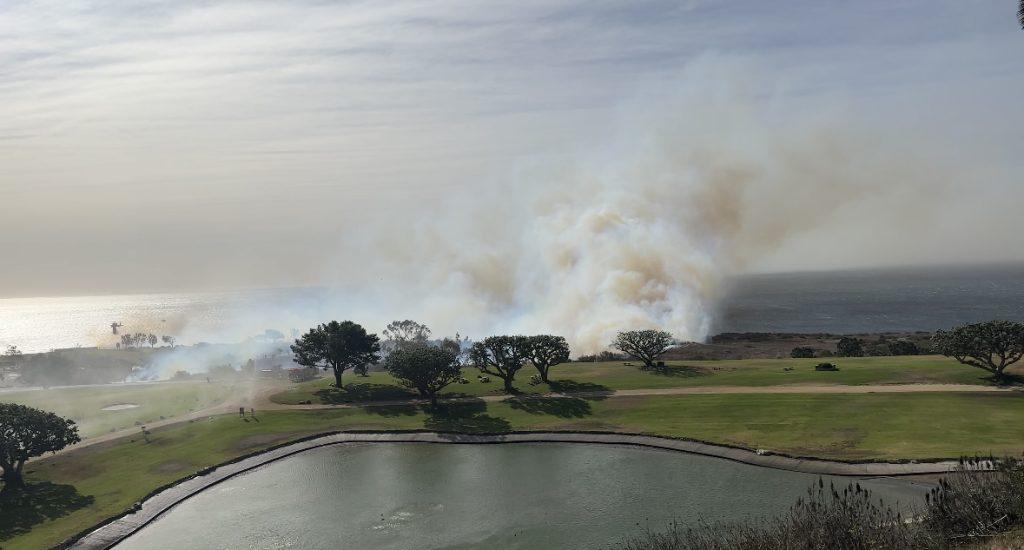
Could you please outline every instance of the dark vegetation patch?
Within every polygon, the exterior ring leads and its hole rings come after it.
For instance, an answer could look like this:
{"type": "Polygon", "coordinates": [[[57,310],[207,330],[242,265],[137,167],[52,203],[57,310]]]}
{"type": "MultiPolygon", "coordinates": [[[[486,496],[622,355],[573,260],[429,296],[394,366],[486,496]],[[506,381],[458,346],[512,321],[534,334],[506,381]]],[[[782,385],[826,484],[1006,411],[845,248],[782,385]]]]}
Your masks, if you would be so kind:
{"type": "Polygon", "coordinates": [[[255,434],[242,437],[237,440],[231,445],[231,449],[238,451],[242,451],[258,449],[271,445],[293,440],[300,435],[306,435],[302,432],[279,432],[277,433],[269,433],[255,434]]]}
{"type": "Polygon", "coordinates": [[[388,384],[364,383],[348,383],[342,389],[331,387],[320,389],[314,393],[323,404],[341,404],[368,401],[385,401],[392,400],[396,401],[412,399],[418,397],[416,393],[400,386],[388,384]]]}
{"type": "Polygon", "coordinates": [[[693,343],[670,349],[663,358],[667,360],[767,359],[778,358],[789,358],[795,348],[811,348],[813,357],[828,357],[836,352],[838,343],[844,336],[863,341],[869,352],[883,347],[891,354],[889,343],[896,342],[906,342],[914,345],[918,353],[927,353],[931,348],[931,332],[888,332],[844,335],[824,333],[724,333],[713,336],[708,343],[693,343]]]}
{"type": "Polygon", "coordinates": [[[1013,545],[1024,526],[1024,462],[1018,459],[988,460],[962,460],[960,469],[942,478],[928,496],[925,505],[916,509],[897,509],[883,505],[857,483],[846,487],[824,484],[821,479],[786,513],[763,520],[728,523],[711,523],[697,519],[686,525],[674,525],[665,532],[650,532],[625,542],[624,549],[629,550],[787,550],[798,548],[840,548],[846,550],[935,550],[959,548],[1020,548],[1013,545]]]}
{"type": "Polygon", "coordinates": [[[534,414],[555,416],[563,418],[583,418],[592,414],[591,404],[587,400],[575,397],[540,398],[522,397],[515,397],[505,401],[512,409],[534,414]]]}
{"type": "Polygon", "coordinates": [[[424,420],[424,426],[427,430],[442,432],[489,433],[504,433],[512,431],[512,426],[507,420],[486,414],[487,404],[483,400],[475,399],[461,402],[441,404],[430,410],[430,415],[424,420]]]}
{"type": "Polygon", "coordinates": [[[0,490],[0,541],[30,531],[35,525],[67,515],[79,509],[93,505],[94,497],[79,494],[73,486],[43,482],[30,484],[19,490],[0,490]]]}

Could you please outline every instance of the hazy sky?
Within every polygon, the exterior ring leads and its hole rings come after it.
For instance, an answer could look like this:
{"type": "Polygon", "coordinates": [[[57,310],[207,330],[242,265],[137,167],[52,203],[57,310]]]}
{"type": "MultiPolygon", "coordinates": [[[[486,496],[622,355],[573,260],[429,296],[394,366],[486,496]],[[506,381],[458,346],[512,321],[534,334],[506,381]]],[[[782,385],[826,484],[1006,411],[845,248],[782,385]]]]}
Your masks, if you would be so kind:
{"type": "MultiPolygon", "coordinates": [[[[0,296],[121,292],[332,283],[340,263],[357,262],[347,244],[353,237],[385,228],[417,232],[424,220],[457,216],[478,192],[516,195],[518,178],[542,165],[547,174],[588,161],[588,151],[623,139],[622,128],[636,128],[660,101],[671,105],[678,88],[738,81],[776,119],[825,116],[893,152],[914,157],[914,185],[903,189],[904,170],[870,171],[870,191],[831,207],[825,217],[751,254],[743,269],[780,270],[962,261],[1024,260],[1021,207],[1024,202],[1024,36],[1015,19],[1016,0],[712,1],[649,2],[547,1],[278,2],[154,1],[97,2],[4,0],[0,10],[0,296]],[[458,208],[444,200],[459,196],[458,208]]],[[[502,217],[501,201],[480,206],[502,217]]],[[[746,132],[734,123],[729,129],[740,143],[746,132]]],[[[685,127],[687,112],[672,118],[685,127]]],[[[703,108],[690,100],[683,109],[703,108]]]]}

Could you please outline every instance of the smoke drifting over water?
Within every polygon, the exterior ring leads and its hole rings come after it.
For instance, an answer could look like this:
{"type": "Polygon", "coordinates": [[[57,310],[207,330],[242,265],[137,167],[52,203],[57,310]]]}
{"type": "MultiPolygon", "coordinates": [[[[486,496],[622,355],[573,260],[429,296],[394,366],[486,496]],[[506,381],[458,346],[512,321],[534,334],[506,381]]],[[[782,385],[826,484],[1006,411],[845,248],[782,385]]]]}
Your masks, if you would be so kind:
{"type": "Polygon", "coordinates": [[[789,104],[743,90],[742,81],[706,65],[691,70],[677,96],[628,111],[619,127],[608,129],[611,141],[561,166],[533,167],[494,186],[481,186],[468,195],[435,207],[388,213],[386,225],[376,229],[358,256],[351,255],[357,243],[345,243],[345,254],[359,269],[340,269],[340,278],[363,297],[354,304],[363,316],[381,324],[389,318],[415,317],[446,333],[458,330],[476,339],[497,332],[550,332],[567,336],[576,354],[604,350],[617,330],[655,327],[670,331],[680,340],[705,339],[726,276],[775,248],[792,235],[814,228],[840,207],[878,191],[905,192],[935,177],[934,171],[881,132],[858,132],[847,116],[789,104]]]}

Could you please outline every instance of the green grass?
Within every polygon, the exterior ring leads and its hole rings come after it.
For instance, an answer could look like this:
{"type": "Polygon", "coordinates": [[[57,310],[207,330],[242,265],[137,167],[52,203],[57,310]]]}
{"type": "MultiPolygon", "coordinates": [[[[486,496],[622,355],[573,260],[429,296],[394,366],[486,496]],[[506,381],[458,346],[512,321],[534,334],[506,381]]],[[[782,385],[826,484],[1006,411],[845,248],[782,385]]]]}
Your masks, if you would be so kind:
{"type": "MultiPolygon", "coordinates": [[[[669,361],[664,373],[645,371],[621,362],[585,363],[569,363],[553,367],[551,377],[556,384],[550,388],[546,385],[529,385],[529,377],[536,372],[529,366],[519,372],[515,384],[523,393],[535,393],[556,390],[605,390],[717,386],[763,386],[809,384],[834,384],[849,385],[935,383],[991,385],[986,373],[941,356],[905,356],[893,357],[837,358],[831,360],[840,366],[839,372],[816,372],[813,367],[822,359],[781,359],[702,361],[669,361]]],[[[333,377],[300,384],[271,398],[276,402],[286,404],[297,404],[308,400],[314,403],[339,403],[372,400],[404,399],[415,395],[399,386],[388,373],[375,372],[366,377],[346,373],[343,381],[348,391],[339,391],[331,387],[333,377]]],[[[487,385],[477,380],[477,371],[465,368],[464,373],[470,384],[453,384],[446,389],[446,393],[477,396],[501,393],[501,381],[493,377],[487,385]]]]}
{"type": "Polygon", "coordinates": [[[134,427],[137,421],[143,424],[188,413],[221,403],[230,397],[248,391],[244,382],[166,382],[157,384],[135,385],[114,385],[0,393],[0,401],[21,404],[43,409],[76,421],[82,437],[91,437],[112,431],[134,427]],[[129,403],[139,404],[138,408],[113,411],[102,411],[107,405],[129,403]]]}
{"type": "Polygon", "coordinates": [[[309,434],[338,429],[424,429],[493,432],[512,430],[613,430],[689,438],[804,455],[844,459],[876,459],[950,457],[976,453],[1017,454],[1024,450],[1024,397],[1018,394],[905,393],[897,394],[737,394],[625,397],[586,400],[577,398],[531,399],[487,403],[480,401],[447,406],[444,414],[431,415],[421,407],[407,405],[310,411],[279,411],[259,413],[259,422],[241,420],[237,416],[225,415],[156,430],[150,445],[135,437],[84,448],[27,465],[28,481],[54,483],[68,501],[91,499],[89,504],[44,521],[2,544],[8,550],[46,547],[123,510],[155,488],[185,476],[201,468],[309,434]]]}

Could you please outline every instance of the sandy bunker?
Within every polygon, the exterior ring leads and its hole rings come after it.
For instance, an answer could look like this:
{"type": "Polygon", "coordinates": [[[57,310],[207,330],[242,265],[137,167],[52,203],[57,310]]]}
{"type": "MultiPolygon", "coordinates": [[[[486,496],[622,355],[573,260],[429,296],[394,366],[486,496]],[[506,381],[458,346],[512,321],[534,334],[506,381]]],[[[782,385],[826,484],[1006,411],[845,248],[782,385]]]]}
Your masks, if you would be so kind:
{"type": "Polygon", "coordinates": [[[100,410],[107,411],[116,411],[123,410],[132,409],[140,407],[140,405],[135,403],[118,403],[105,406],[100,410]]]}

